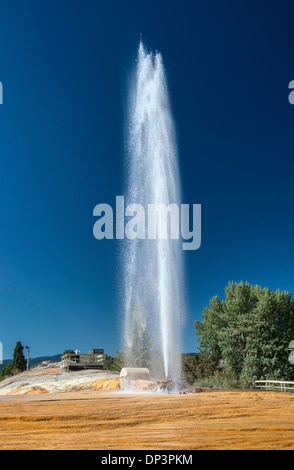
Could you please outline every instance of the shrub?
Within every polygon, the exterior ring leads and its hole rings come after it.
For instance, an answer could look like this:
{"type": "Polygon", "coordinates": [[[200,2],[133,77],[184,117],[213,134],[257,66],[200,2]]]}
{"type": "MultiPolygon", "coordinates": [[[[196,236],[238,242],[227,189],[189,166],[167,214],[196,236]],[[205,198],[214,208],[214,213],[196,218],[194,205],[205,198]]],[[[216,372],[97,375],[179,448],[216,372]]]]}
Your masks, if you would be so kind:
{"type": "Polygon", "coordinates": [[[2,369],[0,372],[0,381],[4,380],[4,379],[9,377],[15,374],[14,373],[12,366],[12,363],[9,364],[3,368],[2,369]]]}

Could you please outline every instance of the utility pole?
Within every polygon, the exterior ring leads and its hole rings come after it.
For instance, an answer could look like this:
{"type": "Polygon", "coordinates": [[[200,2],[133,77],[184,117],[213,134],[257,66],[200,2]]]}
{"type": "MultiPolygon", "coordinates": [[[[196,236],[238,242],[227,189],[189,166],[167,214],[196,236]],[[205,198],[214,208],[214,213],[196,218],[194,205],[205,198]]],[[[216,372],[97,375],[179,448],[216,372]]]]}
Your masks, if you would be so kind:
{"type": "Polygon", "coordinates": [[[27,372],[29,369],[29,353],[30,347],[29,346],[25,346],[25,347],[27,350],[27,372]]]}

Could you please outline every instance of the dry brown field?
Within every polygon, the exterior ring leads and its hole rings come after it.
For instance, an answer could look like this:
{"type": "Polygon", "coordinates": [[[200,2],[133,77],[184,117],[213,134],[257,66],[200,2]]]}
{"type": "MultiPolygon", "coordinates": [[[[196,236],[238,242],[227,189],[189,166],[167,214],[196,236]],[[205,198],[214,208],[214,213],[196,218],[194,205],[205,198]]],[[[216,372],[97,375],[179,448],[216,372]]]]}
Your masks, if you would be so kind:
{"type": "Polygon", "coordinates": [[[88,449],[107,450],[122,449],[126,450],[147,449],[151,450],[234,449],[294,449],[294,394],[251,391],[207,391],[197,394],[129,394],[107,391],[82,391],[67,393],[41,393],[0,397],[0,449],[88,449]]]}

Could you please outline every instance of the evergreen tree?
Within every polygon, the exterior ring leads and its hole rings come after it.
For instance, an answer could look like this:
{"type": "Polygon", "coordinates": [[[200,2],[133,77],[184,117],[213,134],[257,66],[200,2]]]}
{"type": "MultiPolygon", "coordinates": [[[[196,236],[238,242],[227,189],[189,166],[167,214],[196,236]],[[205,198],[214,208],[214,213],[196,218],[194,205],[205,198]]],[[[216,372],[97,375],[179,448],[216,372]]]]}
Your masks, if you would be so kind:
{"type": "Polygon", "coordinates": [[[23,352],[24,347],[22,345],[20,341],[17,341],[14,351],[13,355],[12,368],[15,372],[21,372],[25,370],[26,370],[26,361],[23,352]]]}
{"type": "Polygon", "coordinates": [[[121,371],[124,365],[124,354],[122,351],[116,350],[117,355],[114,357],[107,355],[106,357],[105,366],[107,370],[114,371],[121,371]]]}

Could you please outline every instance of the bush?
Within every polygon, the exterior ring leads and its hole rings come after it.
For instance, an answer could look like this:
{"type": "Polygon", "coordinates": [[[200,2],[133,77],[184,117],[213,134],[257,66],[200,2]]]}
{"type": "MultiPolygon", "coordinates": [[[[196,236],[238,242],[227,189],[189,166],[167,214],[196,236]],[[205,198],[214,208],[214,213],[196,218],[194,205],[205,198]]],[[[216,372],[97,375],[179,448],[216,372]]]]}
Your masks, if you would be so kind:
{"type": "Polygon", "coordinates": [[[106,357],[105,366],[106,370],[115,371],[116,371],[120,372],[123,367],[124,358],[123,353],[117,350],[117,355],[118,356],[114,357],[107,355],[106,357]]]}
{"type": "Polygon", "coordinates": [[[13,361],[3,368],[0,372],[0,381],[1,381],[9,377],[20,373],[26,370],[26,361],[23,352],[24,347],[22,345],[20,341],[17,341],[14,351],[13,356],[13,361]]]}
{"type": "Polygon", "coordinates": [[[217,370],[210,376],[201,378],[196,381],[195,385],[202,387],[212,388],[217,389],[248,389],[253,388],[254,384],[245,376],[238,377],[228,366],[222,370],[217,370]]]}
{"type": "Polygon", "coordinates": [[[15,374],[14,373],[12,366],[12,363],[9,364],[3,368],[2,369],[0,372],[0,381],[1,381],[15,374]]]}
{"type": "Polygon", "coordinates": [[[212,360],[211,356],[203,354],[197,354],[193,357],[184,355],[182,360],[183,380],[190,385],[202,387],[221,389],[232,389],[236,388],[247,389],[254,387],[254,381],[249,380],[247,376],[243,375],[239,376],[229,367],[222,366],[222,368],[212,360]]]}
{"type": "Polygon", "coordinates": [[[201,354],[197,354],[194,356],[187,356],[183,355],[182,362],[183,380],[192,386],[197,380],[210,377],[215,373],[216,369],[216,364],[209,355],[201,354]]]}

